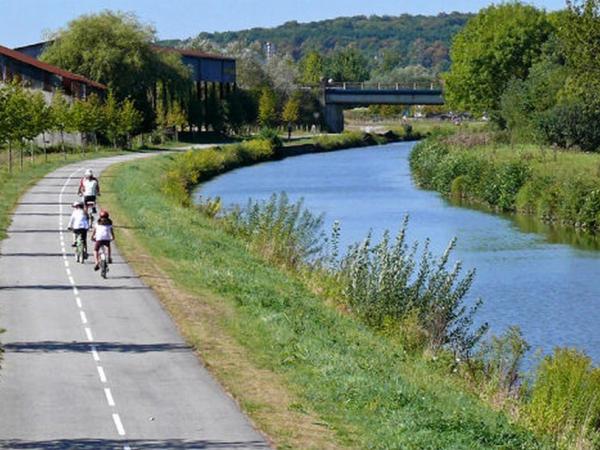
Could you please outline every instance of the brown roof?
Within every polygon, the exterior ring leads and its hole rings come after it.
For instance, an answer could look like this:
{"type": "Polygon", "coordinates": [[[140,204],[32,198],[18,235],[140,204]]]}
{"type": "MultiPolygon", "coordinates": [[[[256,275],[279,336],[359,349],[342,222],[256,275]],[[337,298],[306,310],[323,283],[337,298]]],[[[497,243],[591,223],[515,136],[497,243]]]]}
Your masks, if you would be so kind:
{"type": "Polygon", "coordinates": [[[193,57],[198,57],[203,58],[225,60],[234,60],[236,59],[231,57],[208,53],[201,51],[189,49],[182,49],[170,47],[165,47],[157,45],[152,45],[153,50],[162,51],[176,52],[182,55],[193,57]]]}
{"type": "Polygon", "coordinates": [[[43,62],[22,53],[0,45],[0,54],[4,55],[12,59],[14,59],[23,63],[60,76],[67,79],[84,83],[99,89],[106,89],[106,86],[102,84],[73,73],[43,62]]]}

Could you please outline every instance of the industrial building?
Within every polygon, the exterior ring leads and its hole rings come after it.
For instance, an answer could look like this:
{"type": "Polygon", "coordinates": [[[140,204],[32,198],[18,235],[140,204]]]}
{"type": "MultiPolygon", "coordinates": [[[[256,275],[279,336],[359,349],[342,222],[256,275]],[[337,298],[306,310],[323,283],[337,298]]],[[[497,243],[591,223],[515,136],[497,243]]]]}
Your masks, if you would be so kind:
{"type": "Polygon", "coordinates": [[[43,92],[48,102],[55,91],[60,90],[67,96],[71,98],[85,98],[92,93],[102,95],[106,89],[104,85],[38,60],[28,55],[0,45],[0,82],[10,82],[16,80],[20,81],[25,87],[43,92]]]}
{"type": "MultiPolygon", "coordinates": [[[[211,54],[196,50],[182,49],[153,45],[152,48],[156,51],[174,52],[181,55],[182,63],[191,69],[192,79],[196,86],[196,91],[200,97],[205,98],[208,91],[213,89],[218,93],[221,98],[236,87],[236,62],[234,58],[218,55],[211,54]]],[[[53,41],[46,41],[15,48],[14,50],[22,53],[32,58],[38,59],[45,49],[53,41]]]]}

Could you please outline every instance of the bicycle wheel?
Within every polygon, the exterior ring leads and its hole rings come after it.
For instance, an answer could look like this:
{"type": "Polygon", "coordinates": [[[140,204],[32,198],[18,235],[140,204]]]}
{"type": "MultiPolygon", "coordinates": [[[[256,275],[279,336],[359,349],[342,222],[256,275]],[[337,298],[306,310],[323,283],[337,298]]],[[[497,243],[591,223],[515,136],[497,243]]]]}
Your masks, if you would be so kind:
{"type": "Polygon", "coordinates": [[[106,257],[107,256],[103,255],[100,262],[101,272],[101,274],[102,278],[106,279],[107,278],[108,266],[107,262],[106,257]]]}
{"type": "Polygon", "coordinates": [[[81,235],[78,235],[76,242],[76,261],[80,263],[84,263],[84,250],[83,241],[81,235]]]}

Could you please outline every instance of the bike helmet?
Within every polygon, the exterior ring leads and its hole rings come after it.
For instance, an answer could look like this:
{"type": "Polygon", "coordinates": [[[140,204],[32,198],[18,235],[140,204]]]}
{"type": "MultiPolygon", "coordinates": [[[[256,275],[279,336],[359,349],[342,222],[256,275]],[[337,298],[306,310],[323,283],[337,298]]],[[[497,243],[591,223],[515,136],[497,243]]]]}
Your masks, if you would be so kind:
{"type": "Polygon", "coordinates": [[[109,212],[105,210],[101,210],[99,214],[99,217],[102,218],[109,218],[109,212]]]}
{"type": "Polygon", "coordinates": [[[88,177],[93,176],[93,172],[92,169],[87,169],[85,172],[85,176],[88,177]]]}

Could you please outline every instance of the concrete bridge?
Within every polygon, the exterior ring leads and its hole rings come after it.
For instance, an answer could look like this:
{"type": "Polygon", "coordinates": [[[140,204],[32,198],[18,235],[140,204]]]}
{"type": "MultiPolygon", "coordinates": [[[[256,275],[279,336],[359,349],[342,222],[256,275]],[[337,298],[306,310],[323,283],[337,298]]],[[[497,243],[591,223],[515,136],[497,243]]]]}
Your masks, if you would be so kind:
{"type": "Polygon", "coordinates": [[[431,86],[427,88],[420,88],[416,86],[409,88],[398,85],[384,86],[379,84],[369,85],[362,83],[329,83],[322,86],[321,104],[322,103],[325,125],[329,132],[340,133],[344,130],[344,122],[343,109],[348,108],[373,105],[444,105],[443,90],[431,86]]]}

